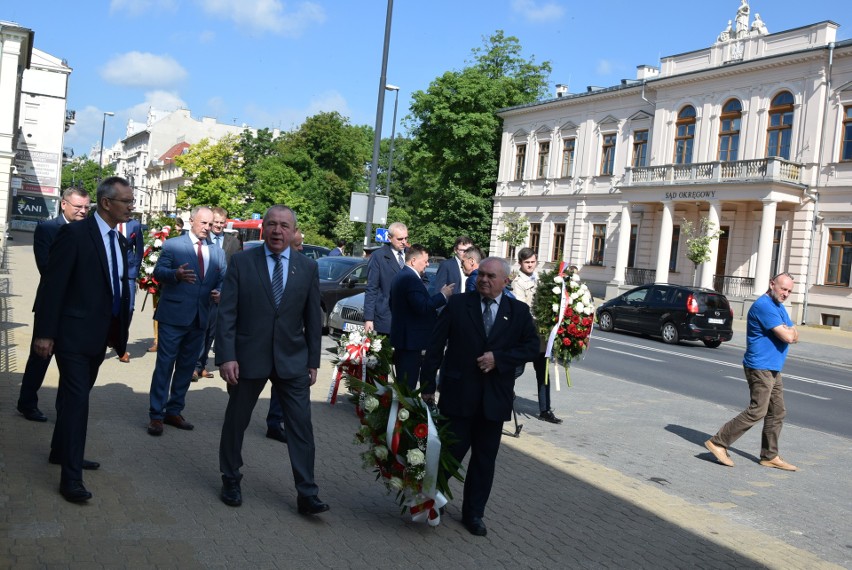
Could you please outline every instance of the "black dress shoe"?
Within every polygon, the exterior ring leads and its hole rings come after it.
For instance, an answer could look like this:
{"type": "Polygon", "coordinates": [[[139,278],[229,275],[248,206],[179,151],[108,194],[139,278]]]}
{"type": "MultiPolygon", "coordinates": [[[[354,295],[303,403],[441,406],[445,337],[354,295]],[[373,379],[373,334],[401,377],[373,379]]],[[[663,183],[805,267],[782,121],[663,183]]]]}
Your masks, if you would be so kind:
{"type": "Polygon", "coordinates": [[[222,475],[223,486],[220,496],[222,502],[229,506],[237,507],[242,505],[242,500],[240,482],[240,478],[233,478],[222,475]]]}
{"type": "Polygon", "coordinates": [[[92,498],[92,493],[87,490],[81,481],[72,481],[60,484],[60,493],[67,501],[75,503],[84,502],[92,498]]]}
{"type": "Polygon", "coordinates": [[[480,517],[472,517],[462,521],[464,525],[470,533],[476,536],[487,536],[487,531],[486,526],[480,517]]]}
{"type": "Polygon", "coordinates": [[[555,424],[560,424],[564,421],[561,419],[556,417],[552,410],[548,410],[540,413],[539,418],[544,421],[555,424]]]}
{"type": "MultiPolygon", "coordinates": [[[[82,469],[87,470],[97,470],[100,466],[100,462],[92,461],[84,459],[82,465],[82,469]]],[[[61,459],[53,454],[49,455],[49,464],[61,465],[61,459]]]]}
{"type": "Polygon", "coordinates": [[[18,411],[23,415],[26,420],[37,422],[46,422],[48,418],[36,407],[31,409],[25,409],[18,407],[18,411]]]}
{"type": "Polygon", "coordinates": [[[267,438],[273,439],[286,444],[287,442],[287,437],[286,433],[283,429],[279,428],[272,427],[268,427],[266,434],[267,438]]]}
{"type": "Polygon", "coordinates": [[[328,504],[324,503],[315,496],[299,496],[297,499],[297,505],[299,514],[306,515],[316,515],[328,511],[330,508],[328,504]]]}

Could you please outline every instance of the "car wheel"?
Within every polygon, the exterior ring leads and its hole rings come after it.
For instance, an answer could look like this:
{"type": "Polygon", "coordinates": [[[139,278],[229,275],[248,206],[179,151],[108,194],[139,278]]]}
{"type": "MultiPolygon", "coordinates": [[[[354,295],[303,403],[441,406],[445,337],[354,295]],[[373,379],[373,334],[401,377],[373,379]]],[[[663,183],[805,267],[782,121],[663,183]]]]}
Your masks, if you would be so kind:
{"type": "Polygon", "coordinates": [[[598,320],[599,328],[603,331],[612,331],[614,327],[613,324],[613,319],[611,313],[605,311],[598,314],[598,320]]]}
{"type": "Polygon", "coordinates": [[[706,347],[711,348],[718,348],[721,344],[721,340],[704,340],[703,342],[706,347]]]}
{"type": "Polygon", "coordinates": [[[664,342],[668,344],[677,344],[679,340],[679,334],[676,326],[673,322],[669,321],[664,324],[661,331],[664,342]]]}

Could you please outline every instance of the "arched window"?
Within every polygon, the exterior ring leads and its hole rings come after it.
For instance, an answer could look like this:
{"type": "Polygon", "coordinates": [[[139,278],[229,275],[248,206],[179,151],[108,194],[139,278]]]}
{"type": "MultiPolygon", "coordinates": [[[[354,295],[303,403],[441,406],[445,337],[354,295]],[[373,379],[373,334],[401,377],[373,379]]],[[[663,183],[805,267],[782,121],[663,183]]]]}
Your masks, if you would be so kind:
{"type": "Polygon", "coordinates": [[[785,91],[776,95],[772,100],[769,112],[769,123],[767,133],[767,157],[777,156],[789,160],[790,156],[790,147],[792,135],[793,113],[794,98],[790,92],[785,91]]]}
{"type": "Polygon", "coordinates": [[[736,99],[731,99],[725,103],[722,109],[722,113],[720,119],[719,144],[718,161],[734,161],[738,160],[738,152],[742,112],[742,107],[740,102],[736,99]]]}
{"type": "Polygon", "coordinates": [[[686,105],[678,114],[676,126],[675,149],[675,164],[690,164],[692,160],[693,147],[695,131],[696,115],[695,108],[690,105],[686,105]]]}

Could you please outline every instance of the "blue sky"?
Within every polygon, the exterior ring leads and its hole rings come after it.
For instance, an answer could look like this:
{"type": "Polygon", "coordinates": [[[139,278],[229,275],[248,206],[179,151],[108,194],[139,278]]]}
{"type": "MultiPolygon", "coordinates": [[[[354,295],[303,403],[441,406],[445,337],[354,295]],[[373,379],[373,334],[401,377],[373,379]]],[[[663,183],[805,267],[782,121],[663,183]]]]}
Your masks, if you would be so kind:
{"type": "MultiPolygon", "coordinates": [[[[35,47],[68,61],[73,70],[70,80],[68,109],[77,110],[77,123],[66,135],[66,144],[80,154],[99,143],[103,111],[115,112],[115,117],[107,118],[106,146],[124,137],[128,118],[144,122],[149,106],[167,110],[188,107],[194,117],[211,116],[224,123],[287,129],[297,127],[306,117],[321,111],[338,110],[356,124],[374,124],[375,118],[387,0],[91,0],[75,4],[57,0],[15,0],[0,8],[0,20],[13,21],[35,31],[35,47]]],[[[568,84],[571,92],[583,91],[587,85],[608,86],[634,76],[637,64],[658,65],[660,57],[708,47],[736,14],[740,0],[686,1],[661,0],[645,3],[623,0],[584,2],[564,0],[395,0],[387,81],[399,86],[399,119],[407,114],[410,93],[427,89],[431,81],[444,72],[462,68],[482,39],[500,29],[519,38],[526,57],[552,61],[551,90],[556,83],[568,84]]],[[[829,0],[751,0],[751,14],[759,13],[771,33],[829,19],[841,25],[838,40],[852,38],[852,3],[829,0]]],[[[383,132],[390,136],[393,94],[388,92],[383,132]]]]}

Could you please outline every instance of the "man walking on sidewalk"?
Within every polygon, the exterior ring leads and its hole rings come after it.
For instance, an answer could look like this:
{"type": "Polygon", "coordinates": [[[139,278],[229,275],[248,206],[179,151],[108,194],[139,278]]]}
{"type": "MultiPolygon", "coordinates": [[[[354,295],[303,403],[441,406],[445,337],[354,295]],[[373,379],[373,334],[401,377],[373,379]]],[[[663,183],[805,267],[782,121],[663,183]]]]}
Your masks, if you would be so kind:
{"type": "Polygon", "coordinates": [[[727,448],[762,418],[763,424],[760,458],[760,465],[787,471],[796,471],[797,467],[783,460],[778,453],[778,441],[786,412],[784,403],[781,373],[790,344],[797,342],[798,333],[783,304],[792,292],[794,283],[790,273],[781,273],[770,281],[769,290],[752,305],[747,318],[747,346],[743,364],[750,392],[751,401],[749,407],[720,428],[717,434],[705,442],[705,446],[721,464],[731,467],[735,465],[727,452],[727,448]]]}

